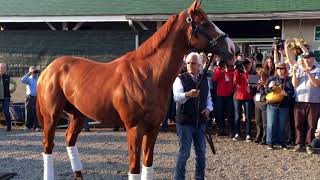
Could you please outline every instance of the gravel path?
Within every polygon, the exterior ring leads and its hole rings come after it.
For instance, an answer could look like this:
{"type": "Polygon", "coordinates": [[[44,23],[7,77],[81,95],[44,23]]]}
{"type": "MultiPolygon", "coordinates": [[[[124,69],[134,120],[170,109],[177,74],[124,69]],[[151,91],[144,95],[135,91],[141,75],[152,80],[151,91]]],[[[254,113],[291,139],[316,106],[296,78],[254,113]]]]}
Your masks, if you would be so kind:
{"type": "MultiPolygon", "coordinates": [[[[295,179],[320,179],[320,155],[309,155],[305,152],[299,153],[293,152],[292,149],[285,151],[278,148],[274,150],[268,150],[264,147],[242,141],[234,142],[229,138],[214,138],[217,151],[217,155],[212,155],[211,151],[207,145],[207,158],[206,179],[295,179]]],[[[96,180],[105,179],[127,179],[128,165],[126,135],[124,131],[117,132],[113,132],[109,129],[95,129],[91,132],[82,132],[79,137],[78,142],[78,146],[84,168],[83,174],[85,179],[92,179],[96,180]]],[[[42,179],[43,163],[41,154],[42,150],[42,133],[38,132],[25,132],[19,129],[15,129],[11,132],[6,132],[4,128],[0,128],[0,172],[16,172],[17,174],[12,180],[31,180],[42,179]]],[[[177,138],[175,133],[160,133],[157,142],[155,149],[154,165],[155,169],[155,179],[173,179],[178,145],[177,138]]],[[[58,130],[55,138],[54,159],[55,177],[62,180],[71,179],[71,168],[65,147],[64,130],[58,130]]],[[[192,152],[188,163],[187,172],[187,179],[192,179],[194,172],[194,152],[192,152]]]]}

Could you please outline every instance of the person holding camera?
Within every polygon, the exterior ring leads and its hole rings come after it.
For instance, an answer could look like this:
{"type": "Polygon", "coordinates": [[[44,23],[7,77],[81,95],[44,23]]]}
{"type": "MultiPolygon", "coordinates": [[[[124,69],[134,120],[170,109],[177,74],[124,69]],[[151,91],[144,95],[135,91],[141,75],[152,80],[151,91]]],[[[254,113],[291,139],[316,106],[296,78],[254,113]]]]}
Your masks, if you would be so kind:
{"type": "Polygon", "coordinates": [[[33,130],[40,131],[40,127],[38,124],[38,122],[36,112],[36,108],[37,88],[37,84],[40,71],[40,67],[31,66],[29,69],[29,72],[26,74],[21,78],[21,82],[26,85],[26,124],[24,130],[33,130]]]}
{"type": "Polygon", "coordinates": [[[253,109],[253,103],[252,88],[250,87],[248,82],[249,78],[249,73],[252,69],[252,62],[248,59],[243,60],[245,61],[238,61],[235,66],[234,77],[234,83],[236,87],[235,94],[234,102],[235,114],[235,119],[234,123],[235,135],[233,139],[234,141],[238,141],[240,138],[240,128],[242,116],[242,108],[243,106],[245,111],[246,125],[246,141],[249,142],[251,141],[251,128],[252,122],[251,124],[253,109]]]}
{"type": "Polygon", "coordinates": [[[8,75],[7,74],[7,67],[5,63],[0,63],[0,100],[2,104],[2,108],[5,115],[6,120],[6,124],[7,128],[6,131],[11,131],[11,116],[9,111],[10,101],[11,94],[15,91],[17,86],[15,81],[8,75]],[[10,84],[14,86],[10,89],[10,84]]]}
{"type": "Polygon", "coordinates": [[[226,114],[230,128],[230,132],[229,135],[233,137],[234,125],[234,112],[233,95],[234,91],[233,76],[234,71],[233,67],[228,67],[225,61],[218,61],[218,66],[214,72],[212,79],[215,82],[216,86],[216,94],[215,103],[216,107],[215,112],[215,118],[217,123],[218,129],[218,135],[221,136],[225,135],[225,129],[224,114],[226,114]]]}

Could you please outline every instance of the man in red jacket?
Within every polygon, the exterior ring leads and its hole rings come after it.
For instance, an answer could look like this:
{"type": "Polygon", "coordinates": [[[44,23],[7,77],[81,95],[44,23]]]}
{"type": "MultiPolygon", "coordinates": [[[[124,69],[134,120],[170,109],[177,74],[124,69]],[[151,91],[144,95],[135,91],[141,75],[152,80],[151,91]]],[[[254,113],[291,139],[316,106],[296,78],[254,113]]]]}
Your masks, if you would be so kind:
{"type": "Polygon", "coordinates": [[[228,121],[228,123],[230,128],[230,132],[229,134],[232,138],[233,134],[234,114],[233,93],[234,93],[233,74],[234,70],[232,66],[231,65],[229,69],[226,64],[225,61],[218,61],[218,66],[215,71],[213,75],[213,81],[215,81],[216,85],[216,100],[215,98],[216,109],[215,118],[217,123],[218,129],[218,135],[222,136],[226,134],[225,129],[224,114],[226,114],[228,121]]]}

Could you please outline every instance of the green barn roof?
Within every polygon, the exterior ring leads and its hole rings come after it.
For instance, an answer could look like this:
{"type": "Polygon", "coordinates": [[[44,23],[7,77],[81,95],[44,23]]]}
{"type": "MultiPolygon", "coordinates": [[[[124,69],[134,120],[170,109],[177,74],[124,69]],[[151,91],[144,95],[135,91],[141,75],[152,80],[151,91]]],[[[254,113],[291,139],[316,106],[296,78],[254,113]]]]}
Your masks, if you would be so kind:
{"type": "MultiPolygon", "coordinates": [[[[165,15],[177,13],[190,6],[193,0],[0,0],[0,16],[87,16],[110,15],[165,15]]],[[[202,0],[202,5],[206,12],[210,14],[220,14],[253,13],[282,12],[303,11],[301,12],[314,11],[320,11],[320,0],[202,0]]]]}

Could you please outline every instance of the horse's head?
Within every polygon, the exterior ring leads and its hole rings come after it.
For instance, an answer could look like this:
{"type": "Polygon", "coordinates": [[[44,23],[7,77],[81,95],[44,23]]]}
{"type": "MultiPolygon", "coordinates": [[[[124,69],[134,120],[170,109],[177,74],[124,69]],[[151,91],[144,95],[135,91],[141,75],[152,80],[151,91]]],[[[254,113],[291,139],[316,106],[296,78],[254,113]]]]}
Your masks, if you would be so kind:
{"type": "Polygon", "coordinates": [[[235,53],[239,51],[239,47],[233,43],[233,41],[229,38],[227,34],[222,31],[212,22],[208,18],[204,11],[200,7],[202,1],[196,0],[188,9],[187,11],[181,13],[185,14],[185,19],[188,26],[187,35],[189,42],[189,48],[194,48],[199,50],[203,50],[220,56],[222,60],[232,60],[235,53]]]}

